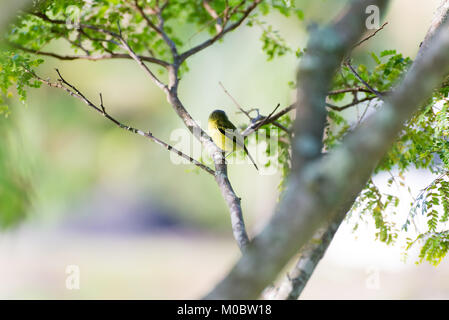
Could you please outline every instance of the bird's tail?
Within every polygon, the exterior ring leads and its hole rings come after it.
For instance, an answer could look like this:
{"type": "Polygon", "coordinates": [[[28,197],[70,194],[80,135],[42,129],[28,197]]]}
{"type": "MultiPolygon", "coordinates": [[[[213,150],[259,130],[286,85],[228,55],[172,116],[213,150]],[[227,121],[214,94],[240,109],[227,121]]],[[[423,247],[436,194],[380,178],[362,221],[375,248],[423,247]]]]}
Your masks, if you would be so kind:
{"type": "Polygon", "coordinates": [[[253,164],[257,170],[259,170],[257,165],[256,164],[254,160],[247,149],[245,145],[246,144],[243,144],[243,148],[245,152],[253,164]]]}

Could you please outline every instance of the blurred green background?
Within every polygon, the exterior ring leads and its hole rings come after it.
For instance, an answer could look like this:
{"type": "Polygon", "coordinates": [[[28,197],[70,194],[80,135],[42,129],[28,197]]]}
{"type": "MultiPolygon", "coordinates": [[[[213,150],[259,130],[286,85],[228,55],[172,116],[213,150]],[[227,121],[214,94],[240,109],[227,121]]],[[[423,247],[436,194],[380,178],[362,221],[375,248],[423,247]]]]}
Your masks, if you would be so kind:
{"type": "MultiPolygon", "coordinates": [[[[212,177],[188,165],[173,165],[168,152],[152,142],[119,129],[77,100],[59,90],[44,87],[30,91],[27,104],[14,103],[8,118],[0,117],[1,141],[7,151],[7,166],[25,177],[24,197],[28,197],[31,204],[26,213],[26,220],[15,229],[0,232],[0,298],[55,298],[194,299],[207,292],[227,271],[240,255],[232,237],[227,208],[212,177]],[[67,265],[78,265],[80,269],[80,290],[68,290],[65,285],[67,265]]],[[[218,84],[220,80],[240,104],[248,108],[258,107],[266,115],[279,103],[284,107],[295,100],[295,92],[286,84],[294,79],[298,62],[294,54],[268,61],[261,48],[259,27],[243,27],[221,42],[193,57],[189,64],[190,69],[180,83],[180,98],[191,114],[206,128],[207,115],[217,107],[224,109],[235,124],[245,124],[246,118],[240,114],[218,84]]],[[[449,293],[448,264],[444,262],[436,269],[426,265],[414,266],[413,261],[401,262],[400,249],[375,243],[371,226],[352,234],[347,226],[341,229],[305,291],[303,298],[449,298],[449,293]],[[379,274],[379,288],[367,285],[373,275],[379,274]]],[[[150,132],[170,144],[170,133],[183,126],[161,92],[133,61],[69,62],[49,59],[39,70],[40,75],[54,79],[57,66],[65,78],[96,102],[101,91],[108,112],[123,122],[150,132]]],[[[379,52],[385,49],[394,49],[414,58],[439,0],[394,0],[386,18],[388,26],[355,54],[364,59],[362,49],[379,52]]],[[[249,164],[230,166],[229,175],[237,194],[242,197],[243,211],[250,235],[256,234],[266,222],[276,204],[279,175],[259,175],[249,164]]],[[[306,28],[309,22],[327,22],[336,14],[344,1],[300,1],[306,17],[304,22],[274,14],[267,17],[293,47],[304,47],[307,40],[306,28]]],[[[193,45],[205,37],[188,26],[186,32],[193,45]]],[[[62,44],[54,43],[55,50],[66,50],[62,44]]],[[[415,178],[424,182],[426,175],[415,178]]]]}

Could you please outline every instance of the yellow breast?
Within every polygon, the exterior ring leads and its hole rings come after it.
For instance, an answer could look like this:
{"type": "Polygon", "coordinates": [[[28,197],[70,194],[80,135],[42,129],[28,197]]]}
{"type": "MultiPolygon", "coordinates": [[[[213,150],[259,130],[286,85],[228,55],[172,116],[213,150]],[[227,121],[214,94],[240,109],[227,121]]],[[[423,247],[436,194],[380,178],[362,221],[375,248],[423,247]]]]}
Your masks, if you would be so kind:
{"type": "Polygon", "coordinates": [[[218,147],[224,151],[231,151],[235,150],[235,143],[233,143],[233,140],[227,137],[220,132],[213,123],[209,123],[208,128],[208,132],[213,141],[218,147]]]}

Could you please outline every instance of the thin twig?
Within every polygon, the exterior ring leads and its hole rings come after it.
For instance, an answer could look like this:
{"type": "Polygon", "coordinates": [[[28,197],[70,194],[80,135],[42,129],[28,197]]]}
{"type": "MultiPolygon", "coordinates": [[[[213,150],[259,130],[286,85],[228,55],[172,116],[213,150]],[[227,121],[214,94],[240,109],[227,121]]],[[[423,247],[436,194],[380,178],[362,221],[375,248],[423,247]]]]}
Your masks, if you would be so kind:
{"type": "Polygon", "coordinates": [[[366,114],[368,110],[371,106],[371,102],[374,100],[370,100],[367,104],[364,111],[361,115],[359,119],[358,120],[357,125],[359,125],[362,121],[366,114]]]}
{"type": "MultiPolygon", "coordinates": [[[[134,51],[123,37],[122,35],[99,26],[84,24],[79,24],[80,28],[90,29],[113,37],[117,39],[122,48],[126,50],[129,54],[144,70],[156,84],[156,85],[162,89],[166,92],[168,91],[168,87],[158,79],[155,74],[151,71],[134,51]]],[[[32,14],[44,20],[45,21],[50,22],[56,24],[65,24],[65,21],[61,20],[55,20],[50,18],[46,15],[42,13],[37,12],[32,12],[32,14]]]]}
{"type": "MultiPolygon", "coordinates": [[[[59,60],[64,60],[68,61],[77,60],[86,60],[95,61],[111,59],[133,59],[129,54],[121,53],[113,53],[98,55],[64,55],[48,52],[37,50],[29,49],[14,43],[10,43],[10,45],[20,50],[38,55],[46,56],[55,58],[59,60]]],[[[168,63],[162,60],[157,59],[152,57],[138,55],[139,59],[146,62],[154,63],[166,68],[168,65],[168,63]]]]}
{"type": "Polygon", "coordinates": [[[266,117],[261,117],[259,121],[252,123],[241,133],[243,136],[247,136],[253,133],[259,129],[261,125],[261,123],[266,124],[275,122],[277,119],[291,111],[295,109],[296,108],[296,104],[295,103],[291,105],[278,112],[277,113],[270,116],[269,119],[265,118],[266,117]]]}
{"type": "Polygon", "coordinates": [[[273,120],[271,120],[271,118],[275,112],[280,106],[280,104],[278,104],[270,114],[262,121],[255,127],[255,130],[259,129],[259,128],[268,123],[271,121],[275,121],[273,120]]]}
{"type": "Polygon", "coordinates": [[[327,107],[335,111],[342,111],[354,106],[358,105],[361,103],[373,100],[379,98],[376,96],[371,96],[363,99],[354,101],[346,105],[342,106],[336,106],[326,102],[326,107],[327,107]]]}
{"type": "Polygon", "coordinates": [[[39,76],[34,72],[30,70],[27,70],[35,79],[51,87],[62,89],[72,96],[77,98],[99,113],[119,127],[125,130],[147,138],[168,150],[187,160],[196,166],[202,169],[211,175],[215,175],[215,171],[177,149],[157,138],[150,132],[145,132],[122,123],[107,113],[103,103],[103,98],[100,92],[100,106],[98,107],[92,102],[78,89],[63,78],[59,70],[55,69],[59,77],[58,82],[54,83],[39,76]]]}
{"type": "Polygon", "coordinates": [[[357,78],[357,79],[365,85],[367,89],[371,91],[374,94],[380,99],[383,100],[384,98],[381,93],[369,85],[357,72],[351,64],[349,60],[350,59],[346,60],[345,64],[357,78]]]}
{"type": "Polygon", "coordinates": [[[104,108],[102,93],[99,94],[100,98],[100,106],[103,112],[103,114],[106,114],[105,107],[104,108]]]}
{"type": "Polygon", "coordinates": [[[251,120],[252,120],[252,118],[249,114],[249,112],[245,111],[243,108],[232,95],[228,92],[220,80],[219,83],[219,84],[222,88],[228,97],[230,97],[233,102],[240,111],[244,114],[251,120]]]}
{"type": "Polygon", "coordinates": [[[389,22],[385,22],[382,26],[370,35],[366,37],[353,46],[352,49],[359,46],[363,43],[367,41],[373,37],[385,27],[388,23],[389,22]]]}
{"type": "MultiPolygon", "coordinates": [[[[217,19],[213,19],[206,23],[205,24],[205,25],[200,28],[189,37],[186,42],[190,43],[192,39],[203,31],[207,28],[213,23],[217,21],[219,19],[223,17],[227,14],[227,12],[223,12],[218,15],[217,19]]],[[[225,23],[226,19],[223,19],[223,25],[225,25],[225,23]]]]}
{"type": "MultiPolygon", "coordinates": [[[[292,130],[289,129],[284,126],[278,122],[274,120],[270,121],[271,120],[267,117],[261,116],[258,109],[253,109],[246,111],[237,101],[233,96],[229,93],[221,82],[219,82],[220,85],[224,91],[231,99],[239,110],[248,117],[248,118],[251,122],[251,124],[257,123],[257,121],[269,121],[274,125],[275,126],[284,131],[290,135],[292,134],[292,130]],[[257,111],[258,116],[255,118],[251,117],[250,112],[252,112],[253,111],[257,111]]],[[[257,129],[256,127],[255,127],[254,131],[256,131],[263,125],[259,125],[260,123],[258,125],[257,129]]],[[[278,105],[275,110],[280,106],[278,105]]]]}
{"type": "Polygon", "coordinates": [[[129,54],[150,77],[156,85],[164,91],[167,92],[168,88],[166,84],[165,84],[161,81],[159,79],[149,68],[139,57],[122,37],[119,37],[119,40],[125,50],[127,50],[129,54]]]}
{"type": "Polygon", "coordinates": [[[355,93],[360,92],[371,93],[371,91],[363,87],[356,87],[352,88],[346,88],[334,90],[328,92],[328,96],[336,95],[344,93],[355,93]]]}
{"type": "Polygon", "coordinates": [[[272,124],[280,129],[284,131],[290,136],[294,133],[293,132],[290,128],[288,128],[276,121],[271,121],[272,124]]]}
{"type": "Polygon", "coordinates": [[[223,27],[222,22],[219,15],[211,6],[209,2],[211,1],[209,0],[203,0],[202,3],[203,6],[208,13],[216,22],[215,26],[217,33],[221,33],[223,31],[223,27]]]}

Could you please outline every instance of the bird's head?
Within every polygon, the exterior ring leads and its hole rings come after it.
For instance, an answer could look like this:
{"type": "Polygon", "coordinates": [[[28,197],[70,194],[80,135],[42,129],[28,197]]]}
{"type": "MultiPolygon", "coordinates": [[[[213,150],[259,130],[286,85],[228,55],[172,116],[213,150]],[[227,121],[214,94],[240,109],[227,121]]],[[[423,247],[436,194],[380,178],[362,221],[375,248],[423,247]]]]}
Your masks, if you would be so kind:
{"type": "Polygon", "coordinates": [[[226,113],[222,110],[215,110],[210,114],[209,119],[209,121],[214,121],[214,122],[222,120],[228,120],[226,113]]]}

